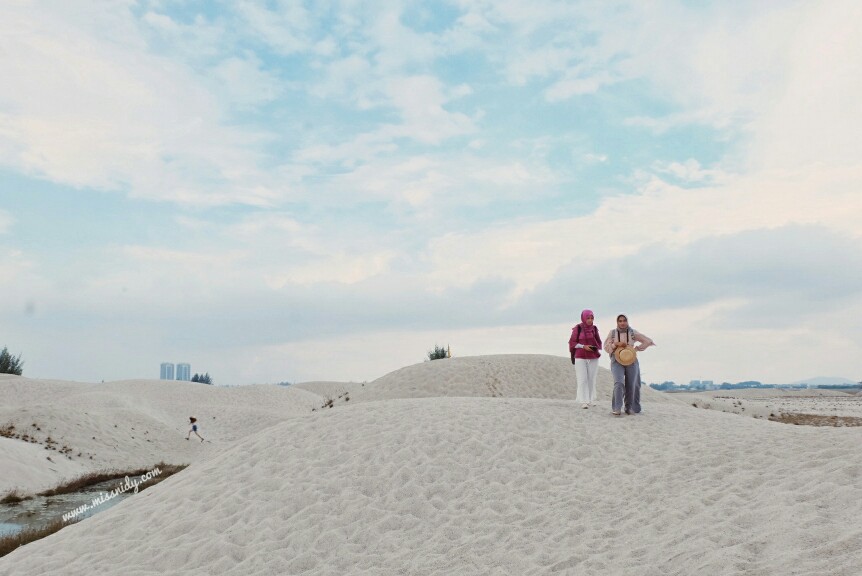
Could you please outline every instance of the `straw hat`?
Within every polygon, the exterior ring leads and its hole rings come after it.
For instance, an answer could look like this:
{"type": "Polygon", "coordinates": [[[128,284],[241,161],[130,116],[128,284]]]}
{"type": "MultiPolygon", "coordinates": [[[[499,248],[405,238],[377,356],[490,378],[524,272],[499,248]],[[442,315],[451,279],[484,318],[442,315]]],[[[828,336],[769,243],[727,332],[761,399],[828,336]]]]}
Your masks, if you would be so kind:
{"type": "Polygon", "coordinates": [[[618,348],[614,353],[615,358],[618,363],[624,366],[628,366],[632,364],[636,361],[637,357],[636,350],[628,345],[627,347],[623,348],[618,348]]]}

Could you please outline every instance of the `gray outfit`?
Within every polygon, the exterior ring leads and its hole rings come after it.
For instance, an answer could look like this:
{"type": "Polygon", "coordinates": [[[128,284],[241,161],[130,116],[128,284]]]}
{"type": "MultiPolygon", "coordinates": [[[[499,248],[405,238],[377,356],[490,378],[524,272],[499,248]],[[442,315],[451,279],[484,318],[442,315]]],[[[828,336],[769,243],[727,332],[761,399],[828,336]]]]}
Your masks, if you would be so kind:
{"type": "Polygon", "coordinates": [[[612,402],[612,410],[619,413],[624,404],[626,412],[641,413],[640,396],[640,392],[641,380],[638,360],[628,366],[624,366],[618,363],[612,354],[611,357],[611,371],[614,381],[614,388],[612,402]]]}

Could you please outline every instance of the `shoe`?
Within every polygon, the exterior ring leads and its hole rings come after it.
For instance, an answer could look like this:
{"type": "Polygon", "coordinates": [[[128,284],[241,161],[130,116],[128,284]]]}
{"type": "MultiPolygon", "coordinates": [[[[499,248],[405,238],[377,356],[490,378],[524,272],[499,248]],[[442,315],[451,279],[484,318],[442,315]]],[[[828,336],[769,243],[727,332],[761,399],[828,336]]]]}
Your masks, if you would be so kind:
{"type": "Polygon", "coordinates": [[[625,414],[627,415],[631,415],[631,411],[629,410],[625,410],[625,414]]]}
{"type": "Polygon", "coordinates": [[[620,416],[622,414],[618,411],[612,411],[612,414],[616,416],[620,416]]]}
{"type": "Polygon", "coordinates": [[[583,409],[585,409],[589,408],[589,404],[585,403],[582,406],[583,409]]]}

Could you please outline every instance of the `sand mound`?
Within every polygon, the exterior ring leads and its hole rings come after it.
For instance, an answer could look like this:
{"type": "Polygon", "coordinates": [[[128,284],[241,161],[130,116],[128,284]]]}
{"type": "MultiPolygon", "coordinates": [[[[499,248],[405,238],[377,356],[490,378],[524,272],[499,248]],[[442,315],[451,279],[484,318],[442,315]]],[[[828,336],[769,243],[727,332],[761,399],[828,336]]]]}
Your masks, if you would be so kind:
{"type": "MultiPolygon", "coordinates": [[[[142,494],[0,559],[0,574],[66,575],[167,573],[260,575],[279,574],[624,574],[857,574],[862,561],[862,462],[856,429],[797,427],[692,407],[672,396],[644,389],[644,415],[614,418],[607,405],[583,411],[575,401],[574,369],[565,357],[518,355],[437,360],[401,369],[368,384],[320,383],[223,389],[194,384],[142,381],[95,385],[0,379],[0,394],[14,400],[0,409],[0,419],[18,418],[22,426],[36,416],[69,442],[85,442],[95,429],[106,462],[173,460],[193,462],[189,468],[142,494]],[[184,440],[189,406],[203,418],[203,434],[214,442],[197,446],[184,440]],[[343,389],[353,398],[323,410],[316,408],[321,399],[343,389]],[[143,424],[160,442],[136,445],[143,424]]],[[[604,403],[610,398],[610,376],[602,369],[598,389],[604,403]]],[[[5,478],[9,459],[27,451],[19,439],[14,454],[0,453],[5,478]]]]}
{"type": "Polygon", "coordinates": [[[646,416],[613,418],[604,411],[579,409],[572,401],[531,399],[430,398],[371,402],[290,419],[240,441],[135,498],[0,559],[0,573],[59,575],[180,573],[192,575],[347,574],[567,574],[855,574],[862,561],[862,492],[857,434],[850,430],[799,428],[663,403],[650,405],[646,416]]]}
{"type": "Polygon", "coordinates": [[[14,487],[30,492],[53,486],[63,479],[94,469],[120,467],[143,467],[162,461],[173,463],[191,463],[216,445],[222,445],[282,421],[291,414],[308,413],[319,401],[319,397],[308,391],[268,385],[225,388],[186,382],[142,380],[93,384],[35,380],[19,377],[0,379],[0,397],[5,398],[0,410],[0,430],[13,426],[13,434],[27,434],[28,442],[13,438],[0,438],[0,494],[14,487]],[[188,418],[193,415],[199,419],[201,434],[213,443],[200,444],[185,440],[188,418]]]}
{"type": "MultiPolygon", "coordinates": [[[[576,399],[577,389],[574,369],[569,358],[545,355],[492,355],[485,356],[453,358],[430,361],[406,367],[390,373],[368,384],[357,396],[360,401],[404,398],[439,397],[480,397],[576,399]]],[[[600,367],[597,379],[598,399],[610,405],[613,383],[609,370],[600,367]]],[[[673,402],[673,400],[644,387],[643,394],[658,402],[673,402]]]]}

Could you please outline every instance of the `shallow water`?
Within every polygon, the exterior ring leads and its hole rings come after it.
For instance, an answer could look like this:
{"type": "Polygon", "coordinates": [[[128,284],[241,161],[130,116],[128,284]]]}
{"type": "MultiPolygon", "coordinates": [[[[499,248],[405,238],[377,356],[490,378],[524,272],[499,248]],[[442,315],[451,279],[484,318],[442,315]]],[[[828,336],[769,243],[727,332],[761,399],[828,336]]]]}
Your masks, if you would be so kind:
{"type": "Polygon", "coordinates": [[[63,515],[85,504],[92,506],[77,516],[78,520],[91,516],[99,512],[106,510],[132,495],[133,491],[118,494],[109,500],[93,506],[93,499],[99,497],[103,493],[108,493],[123,483],[124,478],[117,478],[94,485],[74,493],[52,496],[39,496],[14,504],[0,504],[0,536],[15,534],[27,528],[36,528],[54,520],[61,519],[63,515]]]}

